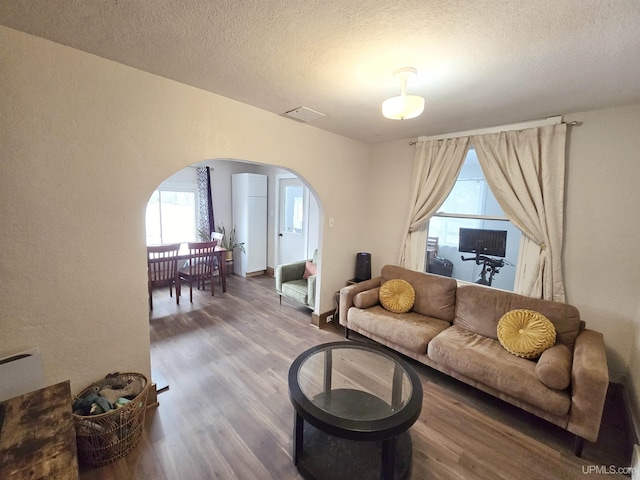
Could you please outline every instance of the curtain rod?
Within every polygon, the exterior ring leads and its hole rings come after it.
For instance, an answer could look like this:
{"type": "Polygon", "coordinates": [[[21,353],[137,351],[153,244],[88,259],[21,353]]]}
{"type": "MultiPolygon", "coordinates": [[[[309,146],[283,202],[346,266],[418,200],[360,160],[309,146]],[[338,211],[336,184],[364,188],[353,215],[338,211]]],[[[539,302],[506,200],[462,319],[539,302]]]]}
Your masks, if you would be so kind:
{"type": "MultiPolygon", "coordinates": [[[[200,166],[194,165],[188,165],[188,166],[184,168],[191,168],[195,169],[200,168],[200,166]]],[[[209,167],[211,171],[214,171],[214,169],[213,167],[209,167]]],[[[206,167],[209,165],[204,165],[201,167],[206,167]]]]}
{"type": "Polygon", "coordinates": [[[424,141],[437,140],[490,133],[495,133],[503,131],[519,130],[563,123],[565,123],[570,126],[579,126],[583,123],[578,121],[566,122],[562,122],[562,116],[555,117],[552,117],[542,120],[533,121],[479,129],[451,133],[431,136],[421,136],[415,141],[410,141],[408,145],[415,145],[419,142],[424,141]]]}

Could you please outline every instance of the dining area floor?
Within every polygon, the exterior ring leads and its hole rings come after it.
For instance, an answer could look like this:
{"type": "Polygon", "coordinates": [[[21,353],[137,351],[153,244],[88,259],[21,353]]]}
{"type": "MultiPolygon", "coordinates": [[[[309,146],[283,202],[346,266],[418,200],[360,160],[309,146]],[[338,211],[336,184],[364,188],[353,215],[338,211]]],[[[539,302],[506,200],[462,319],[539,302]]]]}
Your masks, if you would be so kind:
{"type": "MultiPolygon", "coordinates": [[[[273,300],[273,309],[280,310],[278,299],[275,289],[275,279],[267,275],[260,275],[246,278],[227,272],[227,291],[224,293],[218,276],[214,277],[214,296],[211,295],[209,279],[204,288],[197,289],[195,283],[193,289],[193,301],[189,302],[189,290],[182,285],[182,293],[179,306],[175,298],[176,292],[174,287],[171,297],[168,287],[154,288],[152,292],[153,298],[153,310],[149,310],[149,320],[158,319],[174,315],[182,315],[205,309],[218,310],[225,312],[231,312],[238,309],[244,309],[254,305],[260,305],[261,311],[273,300]]],[[[295,302],[283,299],[282,306],[297,312],[301,317],[311,321],[311,311],[302,305],[295,302]]],[[[267,308],[270,314],[276,313],[267,308]]]]}

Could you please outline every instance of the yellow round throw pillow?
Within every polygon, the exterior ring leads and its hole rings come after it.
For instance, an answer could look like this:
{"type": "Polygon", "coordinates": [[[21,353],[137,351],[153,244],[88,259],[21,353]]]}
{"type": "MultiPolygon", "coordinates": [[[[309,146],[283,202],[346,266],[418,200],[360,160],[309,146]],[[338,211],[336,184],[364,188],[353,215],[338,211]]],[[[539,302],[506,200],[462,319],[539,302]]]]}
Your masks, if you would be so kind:
{"type": "Polygon", "coordinates": [[[380,302],[385,309],[394,313],[405,313],[412,309],[415,299],[415,291],[411,285],[407,281],[399,279],[393,279],[386,282],[380,287],[379,294],[379,298],[380,302]]]}
{"type": "Polygon", "coordinates": [[[498,340],[506,350],[515,355],[524,358],[531,359],[539,357],[543,351],[554,345],[556,337],[556,333],[554,325],[543,315],[536,311],[521,309],[516,309],[508,312],[501,317],[498,323],[497,330],[498,340]]]}

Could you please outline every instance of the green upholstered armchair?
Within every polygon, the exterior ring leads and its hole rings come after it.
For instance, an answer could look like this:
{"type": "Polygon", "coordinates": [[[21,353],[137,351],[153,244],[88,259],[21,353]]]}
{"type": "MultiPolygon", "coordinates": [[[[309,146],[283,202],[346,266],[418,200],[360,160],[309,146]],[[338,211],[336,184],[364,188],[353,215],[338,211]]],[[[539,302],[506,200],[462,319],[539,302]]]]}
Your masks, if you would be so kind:
{"type": "MultiPolygon", "coordinates": [[[[306,279],[303,278],[306,260],[285,264],[277,265],[275,269],[276,290],[279,295],[280,303],[282,303],[282,295],[304,305],[313,311],[315,307],[316,275],[311,275],[306,279]]],[[[314,264],[317,264],[317,249],[310,261],[314,264]]]]}

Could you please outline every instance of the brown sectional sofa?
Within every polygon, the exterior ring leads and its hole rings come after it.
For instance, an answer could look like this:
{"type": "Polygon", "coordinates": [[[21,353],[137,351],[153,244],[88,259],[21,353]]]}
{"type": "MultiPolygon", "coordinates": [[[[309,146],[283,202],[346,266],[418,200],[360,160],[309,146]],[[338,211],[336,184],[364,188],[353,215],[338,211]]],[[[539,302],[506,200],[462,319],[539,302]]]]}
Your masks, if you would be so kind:
{"type": "Polygon", "coordinates": [[[586,328],[576,308],[570,305],[527,297],[474,284],[459,284],[455,279],[408,270],[397,266],[388,265],[383,267],[379,277],[343,288],[340,293],[339,323],[345,327],[346,337],[353,330],[416,360],[562,427],[576,435],[575,454],[581,455],[584,440],[597,440],[609,380],[603,334],[586,328]],[[556,344],[534,361],[511,355],[497,340],[497,324],[502,315],[513,309],[528,309],[540,312],[552,322],[556,330],[556,344]],[[404,279],[415,289],[415,304],[410,312],[399,314],[388,312],[378,302],[378,288],[390,279],[404,279]]]}

